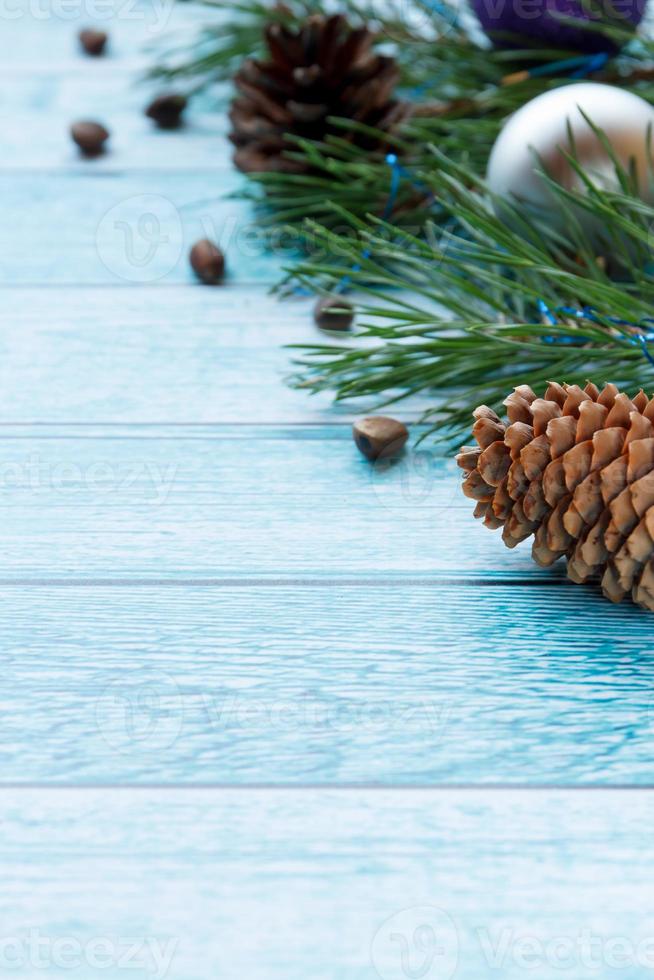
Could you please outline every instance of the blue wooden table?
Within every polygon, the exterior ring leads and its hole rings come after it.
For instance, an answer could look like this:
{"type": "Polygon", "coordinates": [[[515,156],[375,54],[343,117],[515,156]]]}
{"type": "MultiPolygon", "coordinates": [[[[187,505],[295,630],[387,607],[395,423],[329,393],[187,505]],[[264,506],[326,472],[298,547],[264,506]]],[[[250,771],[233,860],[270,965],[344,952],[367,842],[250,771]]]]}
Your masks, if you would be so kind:
{"type": "Polygon", "coordinates": [[[22,977],[53,975],[170,977],[176,980],[380,980],[558,976],[643,978],[654,968],[652,898],[654,619],[629,606],[613,608],[592,589],[565,585],[562,570],[537,570],[524,547],[511,552],[472,520],[451,459],[411,449],[400,466],[371,468],[352,447],[349,412],[285,386],[290,357],[283,345],[315,338],[307,300],[280,304],[268,295],[282,260],[266,252],[247,204],[224,197],[241,183],[230,167],[224,112],[196,104],[182,133],[156,133],[140,112],[149,92],[136,82],[149,60],[142,46],[166,29],[178,39],[203,11],[118,5],[107,23],[113,46],[106,60],[84,59],[75,48],[80,18],[41,14],[28,0],[0,28],[1,200],[0,388],[2,403],[0,620],[2,631],[0,967],[22,977]],[[222,289],[198,286],[188,270],[187,249],[207,233],[226,247],[230,277],[222,289]],[[66,133],[72,118],[100,117],[114,133],[108,156],[80,161],[66,133]]]}

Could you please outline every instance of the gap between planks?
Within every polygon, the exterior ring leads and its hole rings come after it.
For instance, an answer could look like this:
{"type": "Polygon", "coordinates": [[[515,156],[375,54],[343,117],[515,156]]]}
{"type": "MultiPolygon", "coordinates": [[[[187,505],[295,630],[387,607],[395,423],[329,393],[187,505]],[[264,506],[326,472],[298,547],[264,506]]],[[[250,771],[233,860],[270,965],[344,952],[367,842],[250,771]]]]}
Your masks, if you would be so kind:
{"type": "Polygon", "coordinates": [[[0,791],[76,792],[81,793],[100,791],[120,791],[145,793],[160,792],[182,793],[189,792],[218,792],[242,795],[244,791],[256,793],[281,792],[290,793],[321,792],[355,793],[359,792],[390,793],[431,793],[441,795],[504,793],[534,794],[547,792],[582,793],[654,793],[654,784],[604,783],[575,784],[546,782],[540,783],[512,782],[496,783],[444,783],[440,784],[375,782],[308,783],[290,782],[226,783],[216,782],[176,783],[154,782],[150,783],[106,782],[72,783],[52,781],[48,782],[0,782],[0,791]]]}
{"type": "Polygon", "coordinates": [[[338,589],[362,587],[387,588],[395,589],[401,587],[436,589],[470,587],[484,587],[493,588],[570,586],[565,578],[529,578],[525,577],[501,578],[462,577],[458,578],[425,578],[370,576],[351,577],[307,578],[303,577],[255,578],[124,578],[0,578],[0,588],[53,588],[81,589],[86,588],[179,588],[233,589],[272,588],[338,589]]]}

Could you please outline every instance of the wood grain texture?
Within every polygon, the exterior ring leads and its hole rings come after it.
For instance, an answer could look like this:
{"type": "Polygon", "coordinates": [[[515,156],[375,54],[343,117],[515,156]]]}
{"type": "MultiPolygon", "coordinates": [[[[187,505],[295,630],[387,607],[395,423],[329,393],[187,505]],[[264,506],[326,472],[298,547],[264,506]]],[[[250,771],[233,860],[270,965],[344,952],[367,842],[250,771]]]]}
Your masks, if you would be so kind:
{"type": "MultiPolygon", "coordinates": [[[[142,967],[137,976],[155,976],[142,944],[146,939],[173,953],[165,975],[172,980],[239,979],[402,980],[402,950],[407,968],[420,972],[431,962],[433,977],[479,980],[570,975],[581,979],[648,976],[652,952],[652,921],[649,908],[652,837],[641,833],[654,817],[654,794],[531,792],[450,794],[382,792],[186,792],[19,792],[4,796],[0,806],[3,830],[0,845],[5,882],[0,903],[3,937],[18,937],[17,953],[26,956],[30,928],[44,940],[43,954],[52,959],[55,939],[70,939],[81,959],[97,937],[107,937],[116,957],[128,939],[140,943],[142,967]]],[[[82,977],[101,975],[115,980],[125,974],[111,957],[105,970],[77,969],[82,977]]],[[[44,973],[28,966],[17,975],[33,978],[44,973]]]]}
{"type": "MultiPolygon", "coordinates": [[[[226,106],[231,94],[227,85],[194,96],[184,116],[184,127],[176,132],[159,131],[143,113],[152,96],[169,89],[171,83],[146,79],[147,72],[163,54],[171,49],[182,53],[204,25],[219,23],[225,14],[197,4],[160,0],[145,3],[140,0],[53,0],[48,4],[21,0],[0,11],[3,29],[0,38],[0,117],[2,121],[3,145],[0,171],[90,172],[89,162],[82,159],[69,137],[69,125],[76,119],[96,119],[105,123],[111,134],[108,150],[95,170],[122,172],[129,168],[151,171],[196,171],[203,168],[215,173],[231,171],[226,106]],[[91,59],[82,52],[77,39],[79,29],[93,23],[110,34],[106,55],[91,59]]],[[[184,92],[189,84],[183,79],[174,86],[184,92]]]]}
{"type": "Polygon", "coordinates": [[[162,82],[145,82],[142,69],[124,68],[112,58],[88,59],[80,54],[73,66],[65,70],[52,69],[25,73],[0,71],[0,114],[2,118],[3,153],[0,162],[0,171],[71,172],[90,174],[97,169],[118,174],[130,169],[183,172],[209,170],[222,182],[231,172],[231,145],[227,140],[230,90],[227,85],[214,88],[210,94],[198,94],[190,102],[184,114],[183,127],[174,131],[159,130],[144,112],[152,97],[162,91],[162,82]],[[82,158],[70,138],[69,126],[76,119],[97,119],[106,125],[111,134],[106,153],[92,164],[82,158]]]}
{"type": "Polygon", "coordinates": [[[0,116],[3,122],[3,150],[0,172],[19,173],[30,171],[37,173],[123,173],[127,170],[178,172],[186,174],[204,170],[213,173],[219,188],[227,179],[232,185],[231,146],[227,141],[229,92],[226,87],[213,90],[211,95],[197,95],[190,102],[184,114],[182,127],[174,131],[159,130],[144,112],[152,97],[162,91],[161,83],[145,82],[140,72],[120,70],[111,58],[96,59],[90,64],[81,54],[78,59],[82,64],[64,71],[0,74],[2,93],[0,97],[0,116]],[[90,162],[82,157],[70,138],[69,129],[72,122],[81,118],[102,121],[112,134],[102,159],[90,162]]]}
{"type": "Polygon", "coordinates": [[[0,531],[4,579],[113,577],[118,578],[175,578],[249,576],[430,576],[442,581],[461,575],[471,579],[520,576],[545,582],[560,573],[534,566],[527,544],[507,552],[499,537],[472,519],[470,502],[461,495],[459,473],[453,461],[424,451],[406,453],[395,466],[384,463],[372,467],[355,449],[348,426],[128,426],[3,426],[3,446],[0,474],[5,521],[0,531]]]}
{"type": "MultiPolygon", "coordinates": [[[[175,944],[169,977],[398,979],[402,937],[413,969],[423,969],[425,927],[447,938],[439,980],[455,965],[458,980],[525,975],[515,950],[526,935],[544,944],[591,929],[605,941],[624,936],[636,947],[650,933],[646,899],[651,794],[559,792],[425,792],[408,789],[416,783],[651,783],[650,652],[642,642],[647,620],[629,606],[614,611],[591,590],[563,586],[560,571],[535,570],[524,548],[512,553],[472,521],[451,460],[411,450],[397,466],[370,468],[356,453],[342,415],[283,387],[289,357],[279,346],[311,336],[307,302],[282,307],[264,295],[285,259],[268,252],[248,206],[222,198],[242,185],[227,169],[224,126],[195,111],[184,135],[155,134],[140,115],[140,91],[129,86],[143,61],[141,34],[117,16],[113,59],[101,65],[79,59],[69,23],[18,22],[1,34],[7,143],[0,184],[7,211],[0,235],[0,281],[6,288],[0,323],[2,408],[0,622],[2,628],[0,854],[6,874],[0,939],[31,935],[85,945],[106,936],[119,956],[128,938],[175,944]],[[65,143],[65,128],[76,107],[80,114],[103,114],[116,134],[111,155],[86,166],[65,143]],[[204,234],[219,239],[227,253],[231,285],[219,291],[193,287],[185,253],[204,234]],[[392,783],[405,791],[317,790],[319,784],[392,783]],[[74,789],[99,784],[166,784],[170,789],[74,789]],[[488,955],[509,930],[509,945],[499,966],[488,955]],[[40,149],[26,138],[43,119],[40,149]],[[197,791],[193,784],[229,784],[233,789],[197,791]]],[[[574,961],[575,977],[598,976],[597,968],[574,961]]],[[[20,975],[40,977],[42,969],[27,961],[20,975]]],[[[124,975],[116,958],[103,975],[124,975]]],[[[145,958],[139,973],[153,976],[153,960],[145,958]]]]}
{"type": "Polygon", "coordinates": [[[642,646],[644,616],[612,608],[590,590],[535,587],[510,593],[505,587],[471,588],[373,582],[181,583],[168,583],[1,586],[0,627],[3,637],[0,734],[0,785],[15,782],[213,784],[381,783],[393,785],[478,783],[643,784],[651,783],[651,747],[654,725],[650,683],[654,654],[642,646]],[[569,622],[592,618],[594,636],[569,630],[569,622]]]}
{"type": "Polygon", "coordinates": [[[107,73],[144,72],[151,67],[158,53],[183,48],[202,25],[209,22],[220,23],[221,14],[196,3],[176,3],[166,0],[62,0],[38,3],[33,0],[12,0],[3,7],[0,37],[0,71],[11,77],[56,73],[62,75],[75,70],[84,81],[107,69],[107,73]],[[89,59],[80,53],[77,36],[80,29],[89,26],[99,27],[110,34],[110,44],[104,59],[89,59]]]}
{"type": "MultiPolygon", "coordinates": [[[[85,90],[83,98],[72,96],[64,106],[45,109],[49,115],[43,117],[44,107],[27,109],[10,124],[4,125],[3,150],[0,173],[35,175],[55,172],[88,176],[93,167],[103,174],[121,174],[127,171],[188,173],[201,167],[214,176],[214,197],[220,197],[225,186],[232,186],[234,181],[229,162],[230,150],[226,135],[224,108],[212,113],[195,108],[188,110],[184,127],[176,131],[157,130],[142,111],[149,101],[149,90],[136,89],[137,95],[132,95],[130,108],[117,110],[113,96],[99,98],[94,85],[85,90]],[[70,136],[70,126],[74,121],[88,119],[99,121],[111,132],[103,158],[90,162],[82,157],[70,136]]],[[[124,85],[134,94],[135,88],[134,79],[126,79],[124,85]]],[[[73,90],[80,82],[73,77],[73,90]]]]}
{"type": "MultiPolygon", "coordinates": [[[[372,403],[333,408],[331,393],[310,397],[304,391],[294,391],[285,383],[294,356],[284,345],[330,341],[313,325],[311,298],[282,302],[264,292],[246,287],[143,287],[135,289],[69,287],[35,290],[16,288],[6,292],[0,313],[0,422],[173,423],[223,422],[286,423],[350,420],[372,403]]],[[[416,400],[395,410],[406,420],[417,416],[425,404],[416,400]]]]}
{"type": "Polygon", "coordinates": [[[0,174],[0,196],[5,203],[5,220],[0,231],[0,284],[7,286],[102,285],[138,286],[142,284],[195,283],[188,261],[188,250],[198,238],[211,237],[227,255],[228,282],[266,288],[278,281],[287,256],[270,250],[261,228],[247,202],[224,198],[243,183],[240,175],[217,175],[215,171],[200,171],[191,178],[186,174],[149,171],[120,174],[111,169],[104,171],[102,158],[87,161],[83,172],[44,174],[0,174]]]}
{"type": "Polygon", "coordinates": [[[178,980],[406,980],[406,976],[463,980],[560,976],[560,937],[576,951],[584,934],[599,939],[600,962],[576,955],[565,964],[576,980],[615,977],[610,942],[629,942],[632,956],[620,976],[640,980],[649,968],[652,792],[590,791],[581,785],[652,783],[649,620],[631,607],[612,608],[593,590],[563,585],[561,570],[538,571],[523,548],[511,553],[472,519],[452,462],[430,452],[410,451],[396,467],[371,467],[355,453],[343,413],[283,386],[289,356],[280,345],[314,338],[307,302],[282,306],[266,296],[286,258],[269,252],[248,205],[223,198],[244,185],[229,169],[224,117],[197,102],[182,134],[157,134],[141,114],[148,93],[134,82],[152,58],[143,42],[181,44],[207,16],[207,7],[115,1],[100,19],[89,5],[45,8],[20,0],[0,29],[0,116],[3,125],[0,347],[0,635],[0,864],[0,970],[33,980],[45,974],[38,937],[52,975],[125,977],[124,955],[137,946],[137,975],[178,980]],[[195,286],[185,257],[193,240],[216,237],[227,252],[230,284],[221,290],[195,286]],[[102,116],[114,132],[110,155],[89,163],[77,159],[65,132],[72,117],[102,116]],[[80,25],[101,20],[112,35],[111,55],[101,63],[80,57],[75,36],[80,25]],[[491,790],[490,783],[575,785],[575,790],[491,790]],[[424,791],[409,784],[487,784],[478,790],[424,791]],[[539,942],[536,968],[520,959],[528,940],[539,942]],[[83,957],[105,939],[103,969],[83,957]],[[343,788],[353,784],[394,784],[397,789],[343,788]],[[172,949],[172,960],[155,962],[152,953],[172,949]]]}

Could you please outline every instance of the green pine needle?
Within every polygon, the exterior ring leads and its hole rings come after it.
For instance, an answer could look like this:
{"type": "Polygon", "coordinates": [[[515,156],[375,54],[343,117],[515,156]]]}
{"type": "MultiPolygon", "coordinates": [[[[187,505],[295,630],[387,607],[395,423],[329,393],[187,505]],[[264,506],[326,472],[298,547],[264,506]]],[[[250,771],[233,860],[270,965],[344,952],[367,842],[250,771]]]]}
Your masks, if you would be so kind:
{"type": "MultiPolygon", "coordinates": [[[[433,12],[427,0],[391,0],[383,7],[372,0],[339,0],[339,8],[354,23],[365,23],[376,30],[381,48],[396,57],[402,74],[398,96],[414,106],[414,114],[393,137],[381,136],[381,143],[401,154],[404,165],[415,171],[430,165],[430,145],[436,145],[450,158],[480,174],[484,170],[488,155],[505,118],[536,95],[570,81],[569,77],[548,74],[531,77],[527,69],[551,67],[576,55],[573,51],[530,47],[493,50],[469,28],[456,0],[444,0],[445,15],[433,12]]],[[[252,200],[262,223],[278,238],[280,224],[299,223],[307,216],[334,228],[334,204],[360,217],[370,212],[381,213],[388,197],[389,175],[384,152],[374,153],[353,146],[346,133],[353,128],[352,120],[340,120],[344,135],[315,144],[289,138],[288,154],[306,163],[311,175],[272,173],[251,175],[242,196],[252,200]]],[[[264,56],[264,26],[274,20],[297,26],[311,13],[322,12],[324,5],[316,0],[290,0],[277,4],[260,0],[205,0],[209,22],[190,47],[167,54],[153,70],[152,75],[185,84],[194,92],[231,80],[244,58],[264,56]]],[[[654,43],[637,37],[593,79],[615,82],[654,101],[654,43]]],[[[419,232],[427,216],[423,197],[405,183],[394,206],[393,223],[419,232]]],[[[613,28],[608,32],[624,43],[628,36],[624,30],[613,28]]],[[[428,215],[438,222],[443,217],[436,203],[428,215]]]]}
{"type": "Polygon", "coordinates": [[[654,366],[646,359],[636,325],[654,314],[654,278],[650,264],[654,208],[639,199],[624,172],[618,174],[618,191],[601,187],[579,169],[582,190],[568,191],[549,181],[554,201],[564,217],[565,236],[552,225],[551,215],[536,221],[515,205],[493,199],[478,177],[431,147],[431,166],[420,173],[419,180],[430,187],[456,231],[414,237],[371,216],[367,222],[339,210],[339,220],[348,219],[352,233],[346,236],[311,222],[306,232],[322,250],[320,257],[303,259],[289,273],[281,291],[300,285],[319,291],[330,291],[347,275],[360,300],[357,335],[351,345],[302,345],[292,383],[311,390],[334,390],[337,399],[374,398],[381,407],[420,393],[435,402],[423,418],[441,438],[460,437],[469,426],[470,412],[481,401],[497,409],[515,383],[526,383],[540,389],[549,379],[582,384],[589,378],[599,385],[609,380],[630,387],[654,387],[654,366]],[[539,315],[539,302],[556,314],[556,326],[539,315]],[[593,314],[557,313],[562,307],[593,314]]]}

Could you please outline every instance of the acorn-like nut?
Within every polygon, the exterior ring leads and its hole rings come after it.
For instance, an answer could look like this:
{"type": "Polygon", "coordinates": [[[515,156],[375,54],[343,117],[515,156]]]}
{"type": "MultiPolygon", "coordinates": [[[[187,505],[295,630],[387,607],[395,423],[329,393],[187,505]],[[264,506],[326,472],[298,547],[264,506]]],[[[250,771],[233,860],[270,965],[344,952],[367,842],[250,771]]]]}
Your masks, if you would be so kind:
{"type": "Polygon", "coordinates": [[[218,284],[223,280],[225,272],[225,258],[222,252],[214,243],[206,238],[197,242],[190,251],[190,262],[193,269],[199,279],[206,284],[218,284]]]}
{"type": "Polygon", "coordinates": [[[176,129],[181,125],[183,113],[187,105],[187,98],[180,94],[168,93],[159,96],[153,100],[145,110],[146,116],[153,120],[160,129],[176,129]]]}
{"type": "Polygon", "coordinates": [[[319,329],[343,332],[349,330],[354,320],[355,311],[352,305],[341,297],[333,295],[323,297],[318,301],[314,309],[314,320],[319,329]]]}
{"type": "Polygon", "coordinates": [[[108,37],[106,32],[94,29],[82,29],[78,35],[81,46],[88,55],[96,57],[103,54],[107,43],[108,37]]]}
{"type": "Polygon", "coordinates": [[[407,427],[402,423],[392,418],[380,416],[374,416],[359,420],[353,426],[353,437],[358,450],[368,459],[373,461],[398,455],[407,441],[409,434],[407,427]]]}
{"type": "Polygon", "coordinates": [[[85,156],[92,157],[100,155],[104,151],[104,146],[110,135],[107,129],[102,125],[93,121],[80,121],[73,124],[70,131],[72,138],[85,156]]]}

